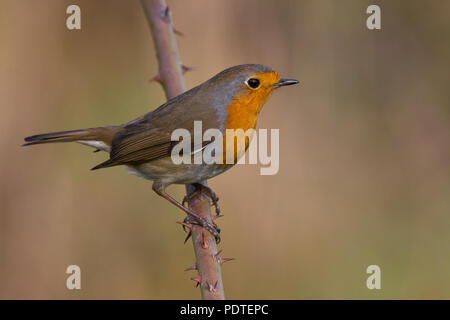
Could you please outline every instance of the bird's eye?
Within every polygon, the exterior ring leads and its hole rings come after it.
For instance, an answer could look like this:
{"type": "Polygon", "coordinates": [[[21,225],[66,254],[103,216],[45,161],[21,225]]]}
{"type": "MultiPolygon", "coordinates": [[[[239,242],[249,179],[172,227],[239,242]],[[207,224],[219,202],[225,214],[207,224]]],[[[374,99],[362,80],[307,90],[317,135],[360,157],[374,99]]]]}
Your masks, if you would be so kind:
{"type": "Polygon", "coordinates": [[[260,85],[260,81],[258,79],[254,78],[251,78],[247,80],[247,84],[250,88],[255,89],[259,87],[260,85]]]}

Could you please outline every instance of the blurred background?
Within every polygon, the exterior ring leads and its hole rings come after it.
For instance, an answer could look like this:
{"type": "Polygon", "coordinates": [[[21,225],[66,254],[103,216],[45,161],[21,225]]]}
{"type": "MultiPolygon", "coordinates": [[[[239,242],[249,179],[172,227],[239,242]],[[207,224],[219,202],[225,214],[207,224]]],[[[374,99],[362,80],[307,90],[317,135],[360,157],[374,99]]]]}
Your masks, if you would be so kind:
{"type": "MultiPolygon", "coordinates": [[[[223,256],[237,259],[222,266],[226,296],[231,299],[360,299],[450,298],[450,66],[450,1],[283,0],[221,1],[168,1],[176,28],[185,34],[177,38],[182,62],[195,69],[184,76],[189,89],[228,67],[248,62],[269,65],[284,76],[301,80],[301,85],[277,91],[266,104],[259,121],[259,128],[280,128],[280,171],[274,176],[260,176],[258,165],[240,165],[208,182],[220,197],[223,256]],[[381,5],[381,31],[366,29],[366,7],[371,4],[381,5]],[[381,268],[381,290],[366,289],[366,268],[373,263],[381,268]]],[[[158,69],[149,29],[139,1],[0,0],[0,298],[79,299],[197,299],[201,295],[189,278],[196,273],[182,271],[194,262],[192,243],[183,244],[185,234],[177,223],[185,214],[151,191],[151,183],[127,174],[123,166],[93,172],[88,170],[108,157],[79,144],[57,144],[22,148],[23,137],[38,133],[124,123],[157,107],[166,100],[162,88],[148,81],[158,69]],[[82,31],[70,31],[65,27],[67,5],[80,5],[82,31]],[[82,274],[81,290],[66,290],[66,267],[72,264],[80,265],[82,274]]],[[[180,201],[184,194],[184,186],[171,186],[168,190],[180,201]]]]}

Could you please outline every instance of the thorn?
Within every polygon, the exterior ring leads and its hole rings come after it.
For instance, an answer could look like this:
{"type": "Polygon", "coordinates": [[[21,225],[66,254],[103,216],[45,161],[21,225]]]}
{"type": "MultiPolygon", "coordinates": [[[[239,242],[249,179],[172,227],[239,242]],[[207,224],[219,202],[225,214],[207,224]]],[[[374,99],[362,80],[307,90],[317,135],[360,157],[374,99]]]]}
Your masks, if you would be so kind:
{"type": "Polygon", "coordinates": [[[194,266],[191,266],[185,269],[184,271],[197,270],[197,269],[196,265],[192,265],[194,266]]]}
{"type": "Polygon", "coordinates": [[[228,258],[216,257],[217,262],[221,265],[226,262],[233,260],[235,260],[235,258],[228,258]]]}
{"type": "Polygon", "coordinates": [[[176,223],[177,223],[183,226],[183,228],[185,231],[186,232],[185,228],[192,229],[192,225],[184,222],[177,221],[176,223]]]}
{"type": "Polygon", "coordinates": [[[161,84],[163,83],[161,82],[163,82],[161,77],[159,73],[157,75],[147,81],[150,83],[153,82],[157,82],[161,84]]]}
{"type": "Polygon", "coordinates": [[[197,276],[190,278],[191,280],[196,281],[196,287],[200,285],[201,283],[201,276],[197,275],[199,276],[197,276]]]}
{"type": "Polygon", "coordinates": [[[181,65],[182,72],[183,74],[194,69],[193,67],[189,67],[182,64],[181,65]]]}
{"type": "Polygon", "coordinates": [[[191,237],[192,233],[190,230],[187,236],[184,241],[184,244],[187,242],[190,237],[191,237]]]}
{"type": "MultiPolygon", "coordinates": [[[[160,74],[158,73],[157,75],[153,77],[148,80],[149,83],[153,82],[157,82],[161,84],[163,84],[163,80],[160,74]]],[[[189,71],[193,70],[193,68],[192,67],[188,67],[184,65],[181,65],[182,73],[183,74],[189,71]]]]}
{"type": "Polygon", "coordinates": [[[177,221],[178,224],[182,225],[184,231],[187,232],[186,229],[187,227],[189,230],[188,234],[184,241],[185,244],[191,236],[192,235],[191,228],[192,230],[192,225],[184,222],[177,221]]]}
{"type": "Polygon", "coordinates": [[[207,240],[204,232],[202,230],[202,247],[205,249],[209,248],[209,244],[208,240],[207,240]]]}
{"type": "MultiPolygon", "coordinates": [[[[168,6],[166,6],[166,7],[161,13],[161,19],[166,23],[170,23],[170,18],[171,12],[168,6]]],[[[174,28],[173,29],[173,30],[175,34],[180,36],[184,36],[184,34],[183,33],[179,31],[174,28]]]]}
{"type": "Polygon", "coordinates": [[[174,26],[173,31],[174,33],[179,36],[184,36],[184,35],[181,31],[177,30],[174,26]]]}
{"type": "Polygon", "coordinates": [[[217,287],[218,283],[218,281],[217,279],[214,285],[213,285],[208,282],[207,283],[209,292],[216,292],[217,287]]]}
{"type": "Polygon", "coordinates": [[[221,250],[219,250],[214,256],[213,254],[213,258],[221,265],[226,262],[228,261],[235,260],[235,258],[223,258],[218,255],[223,251],[221,250]]]}
{"type": "Polygon", "coordinates": [[[97,149],[93,151],[95,153],[101,151],[100,149],[97,149]]]}

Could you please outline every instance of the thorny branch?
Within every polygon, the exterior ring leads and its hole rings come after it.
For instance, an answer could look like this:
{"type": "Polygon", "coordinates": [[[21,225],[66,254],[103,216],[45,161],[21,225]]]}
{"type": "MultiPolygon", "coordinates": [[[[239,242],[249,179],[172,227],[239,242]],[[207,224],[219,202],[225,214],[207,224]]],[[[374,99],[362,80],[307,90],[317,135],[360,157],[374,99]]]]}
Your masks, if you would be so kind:
{"type": "MultiPolygon", "coordinates": [[[[168,99],[175,97],[185,91],[185,87],[182,74],[191,69],[181,64],[176,43],[175,34],[182,35],[180,32],[175,30],[171,18],[171,13],[164,0],[141,0],[142,5],[148,21],[153,37],[159,64],[159,71],[158,75],[151,79],[162,84],[168,99]]],[[[219,252],[214,237],[200,226],[183,223],[183,226],[188,228],[191,232],[196,261],[194,265],[185,270],[197,270],[198,275],[191,278],[200,286],[202,299],[207,300],[221,300],[225,299],[221,271],[221,264],[231,259],[219,257],[219,252]]],[[[210,203],[208,198],[200,193],[193,194],[195,188],[191,185],[186,185],[187,194],[192,196],[187,197],[188,205],[191,209],[206,219],[211,222],[210,203]]],[[[206,180],[201,183],[206,186],[206,180]]]]}

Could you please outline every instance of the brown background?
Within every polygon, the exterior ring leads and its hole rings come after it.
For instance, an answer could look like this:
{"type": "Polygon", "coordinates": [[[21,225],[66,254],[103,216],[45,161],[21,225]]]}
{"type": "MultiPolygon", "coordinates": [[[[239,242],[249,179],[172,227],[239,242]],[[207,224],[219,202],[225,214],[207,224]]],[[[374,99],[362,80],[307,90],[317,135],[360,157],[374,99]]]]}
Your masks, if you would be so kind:
{"type": "MultiPolygon", "coordinates": [[[[267,103],[260,117],[259,128],[280,128],[280,172],[274,176],[259,176],[259,165],[238,166],[209,183],[220,196],[224,217],[219,221],[223,231],[221,248],[236,261],[225,264],[223,270],[227,298],[284,299],[334,298],[450,298],[450,90],[450,32],[450,1],[325,1],[211,1],[169,1],[176,27],[186,35],[177,39],[183,63],[196,69],[185,76],[188,89],[227,67],[244,63],[266,63],[286,77],[298,78],[302,85],[278,90],[267,103]],[[365,27],[366,7],[376,2],[382,9],[382,31],[370,31],[365,27]],[[382,267],[382,290],[372,292],[366,288],[366,267],[374,263],[382,267]]],[[[0,298],[123,298],[168,299],[199,298],[199,293],[184,268],[193,264],[192,243],[182,245],[185,235],[175,221],[183,219],[183,213],[153,193],[149,182],[127,174],[123,166],[92,172],[88,169],[106,159],[106,154],[73,143],[20,148],[23,137],[36,133],[126,122],[164,103],[162,88],[146,81],[158,71],[149,29],[138,1],[0,0],[0,298]],[[76,2],[82,9],[82,31],[68,31],[65,26],[65,7],[76,2]],[[65,268],[72,263],[82,267],[82,291],[67,291],[65,268]]],[[[185,188],[175,185],[168,190],[181,199],[185,188]]]]}

